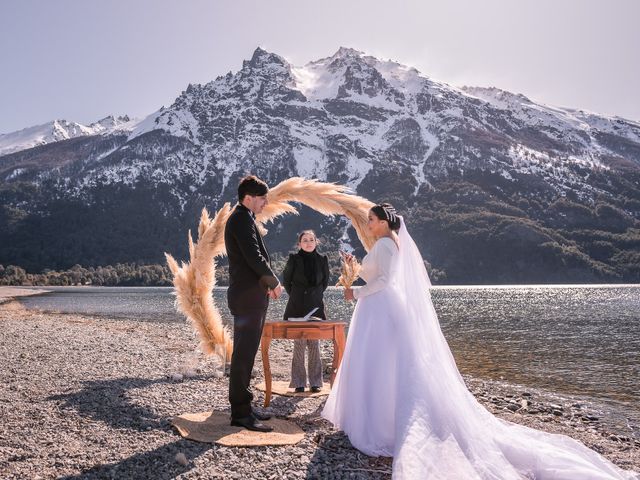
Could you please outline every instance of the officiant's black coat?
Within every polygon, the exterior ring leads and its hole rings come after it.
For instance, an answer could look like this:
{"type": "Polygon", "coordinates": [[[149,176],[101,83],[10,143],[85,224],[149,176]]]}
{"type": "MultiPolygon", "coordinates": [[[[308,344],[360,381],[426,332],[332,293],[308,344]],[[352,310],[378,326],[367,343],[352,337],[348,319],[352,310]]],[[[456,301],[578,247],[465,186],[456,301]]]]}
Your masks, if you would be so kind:
{"type": "Polygon", "coordinates": [[[270,260],[261,235],[255,223],[253,213],[241,204],[237,204],[230,216],[225,226],[225,244],[229,261],[229,287],[227,293],[228,305],[231,312],[234,316],[242,315],[251,312],[266,310],[268,303],[267,289],[276,287],[279,282],[270,266],[270,260]]]}
{"type": "Polygon", "coordinates": [[[329,282],[329,271],[328,260],[325,255],[321,255],[314,251],[312,255],[315,263],[315,277],[310,282],[305,274],[303,256],[306,252],[299,252],[295,254],[290,254],[287,263],[283,272],[283,286],[289,295],[289,299],[284,314],[284,319],[292,317],[302,317],[309,313],[313,308],[318,307],[318,309],[313,315],[326,320],[325,309],[323,299],[323,294],[327,287],[329,282]]]}

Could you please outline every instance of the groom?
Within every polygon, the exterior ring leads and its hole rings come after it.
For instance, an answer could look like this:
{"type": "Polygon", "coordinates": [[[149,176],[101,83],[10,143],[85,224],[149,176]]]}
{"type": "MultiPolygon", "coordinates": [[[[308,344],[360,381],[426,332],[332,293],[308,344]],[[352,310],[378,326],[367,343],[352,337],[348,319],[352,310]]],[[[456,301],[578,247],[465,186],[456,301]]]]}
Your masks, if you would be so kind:
{"type": "Polygon", "coordinates": [[[238,195],[239,201],[227,221],[225,229],[225,245],[229,261],[229,271],[228,306],[234,318],[234,340],[230,371],[229,392],[229,399],[231,406],[231,425],[243,427],[250,430],[267,432],[273,429],[260,421],[269,419],[270,415],[260,413],[252,409],[251,403],[253,396],[249,388],[252,370],[263,330],[269,298],[278,299],[283,289],[271,268],[268,254],[255,221],[255,215],[261,213],[267,202],[268,185],[253,175],[242,179],[238,187],[238,195]]]}

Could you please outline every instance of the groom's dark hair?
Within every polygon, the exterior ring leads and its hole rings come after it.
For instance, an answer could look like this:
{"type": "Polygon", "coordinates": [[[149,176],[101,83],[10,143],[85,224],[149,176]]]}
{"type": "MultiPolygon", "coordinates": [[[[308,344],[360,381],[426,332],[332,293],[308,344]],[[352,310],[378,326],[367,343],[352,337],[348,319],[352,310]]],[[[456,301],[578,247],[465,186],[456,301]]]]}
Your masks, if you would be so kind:
{"type": "Polygon", "coordinates": [[[252,174],[243,178],[240,182],[238,188],[238,198],[241,203],[246,195],[257,196],[262,196],[267,194],[269,189],[267,184],[252,174]]]}

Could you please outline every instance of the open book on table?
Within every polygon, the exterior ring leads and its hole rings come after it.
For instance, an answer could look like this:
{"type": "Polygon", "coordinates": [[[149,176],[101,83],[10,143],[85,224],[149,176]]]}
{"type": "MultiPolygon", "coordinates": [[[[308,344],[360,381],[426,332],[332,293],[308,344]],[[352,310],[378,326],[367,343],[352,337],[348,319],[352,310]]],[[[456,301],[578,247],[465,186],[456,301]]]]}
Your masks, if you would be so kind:
{"type": "Polygon", "coordinates": [[[291,317],[287,318],[287,321],[295,321],[299,322],[306,321],[325,321],[325,320],[318,317],[312,316],[318,309],[318,307],[315,307],[307,314],[303,317],[291,317]]]}

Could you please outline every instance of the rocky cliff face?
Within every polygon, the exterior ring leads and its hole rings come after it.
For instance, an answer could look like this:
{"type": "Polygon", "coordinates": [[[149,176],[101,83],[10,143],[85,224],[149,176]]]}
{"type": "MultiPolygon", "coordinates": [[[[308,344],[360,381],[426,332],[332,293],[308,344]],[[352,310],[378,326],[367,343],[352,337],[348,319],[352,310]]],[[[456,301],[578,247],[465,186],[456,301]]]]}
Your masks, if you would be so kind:
{"type": "MultiPolygon", "coordinates": [[[[406,215],[424,254],[443,281],[462,283],[575,281],[640,281],[640,124],[629,120],[538,104],[523,96],[492,88],[456,88],[429,78],[412,68],[343,48],[331,56],[297,68],[278,55],[258,49],[240,70],[203,85],[189,85],[171,105],[119,129],[64,140],[0,156],[0,170],[4,231],[0,263],[21,263],[32,268],[61,267],[75,263],[129,261],[160,262],[163,249],[185,254],[184,233],[195,225],[200,207],[213,209],[234,198],[238,179],[249,171],[274,184],[294,174],[343,183],[372,200],[391,200],[406,215]],[[37,225],[54,220],[79,225],[61,231],[51,223],[56,236],[38,246],[30,239],[37,225]],[[99,248],[86,228],[109,238],[108,245],[99,248]],[[79,254],[67,252],[76,237],[82,239],[79,254]],[[53,248],[64,249],[55,261],[53,248]],[[39,261],[29,249],[41,251],[39,261]],[[77,220],[84,208],[86,220],[77,220]]],[[[311,226],[328,238],[353,243],[344,221],[326,219],[304,209],[302,217],[281,221],[269,243],[273,251],[287,251],[293,243],[296,229],[311,226]]]]}

